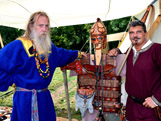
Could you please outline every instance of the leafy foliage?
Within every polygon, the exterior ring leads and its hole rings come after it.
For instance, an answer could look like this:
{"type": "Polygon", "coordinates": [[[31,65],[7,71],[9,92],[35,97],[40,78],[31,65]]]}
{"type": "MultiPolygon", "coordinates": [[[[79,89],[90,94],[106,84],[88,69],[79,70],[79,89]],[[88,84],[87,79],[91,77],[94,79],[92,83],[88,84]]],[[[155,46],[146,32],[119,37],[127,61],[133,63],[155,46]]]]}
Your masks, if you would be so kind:
{"type": "MultiPolygon", "coordinates": [[[[86,41],[89,41],[89,33],[91,26],[91,24],[84,24],[86,25],[81,25],[69,26],[56,28],[52,28],[51,31],[51,38],[53,42],[56,46],[61,47],[68,49],[75,49],[80,50],[86,41]]],[[[86,45],[84,49],[84,50],[88,49],[88,45],[86,45]]]]}
{"type": "Polygon", "coordinates": [[[0,27],[0,34],[1,34],[4,45],[4,46],[9,43],[16,39],[17,37],[21,36],[24,32],[24,30],[17,29],[9,27],[1,26],[0,27]]]}
{"type": "Polygon", "coordinates": [[[131,17],[125,17],[127,18],[122,18],[109,21],[104,22],[105,25],[107,30],[107,33],[110,34],[121,32],[122,32],[126,31],[128,23],[129,23],[131,17]]]}
{"type": "MultiPolygon", "coordinates": [[[[105,25],[107,30],[107,34],[112,34],[116,33],[123,32],[127,31],[127,27],[129,22],[131,18],[132,17],[124,17],[126,18],[117,19],[109,21],[105,21],[104,24],[105,25]]],[[[120,41],[120,40],[116,41],[107,43],[109,44],[109,49],[116,48],[118,45],[120,41]]]]}

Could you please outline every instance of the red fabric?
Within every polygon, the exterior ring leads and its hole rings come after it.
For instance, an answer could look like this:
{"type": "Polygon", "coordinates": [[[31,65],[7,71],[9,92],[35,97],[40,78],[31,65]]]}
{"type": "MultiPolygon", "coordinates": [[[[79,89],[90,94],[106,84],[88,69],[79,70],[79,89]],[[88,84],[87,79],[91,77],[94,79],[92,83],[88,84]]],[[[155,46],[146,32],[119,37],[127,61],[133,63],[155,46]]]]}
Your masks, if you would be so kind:
{"type": "MultiPolygon", "coordinates": [[[[133,51],[132,49],[127,60],[127,67],[126,82],[125,87],[128,94],[135,97],[139,99],[144,99],[153,95],[154,95],[155,98],[161,102],[161,45],[155,43],[147,50],[143,52],[139,53],[138,57],[133,66],[133,51]]],[[[132,99],[128,98],[127,102],[126,111],[127,119],[130,121],[156,121],[158,120],[155,115],[155,113],[153,109],[145,108],[144,106],[133,101],[132,99]]]]}

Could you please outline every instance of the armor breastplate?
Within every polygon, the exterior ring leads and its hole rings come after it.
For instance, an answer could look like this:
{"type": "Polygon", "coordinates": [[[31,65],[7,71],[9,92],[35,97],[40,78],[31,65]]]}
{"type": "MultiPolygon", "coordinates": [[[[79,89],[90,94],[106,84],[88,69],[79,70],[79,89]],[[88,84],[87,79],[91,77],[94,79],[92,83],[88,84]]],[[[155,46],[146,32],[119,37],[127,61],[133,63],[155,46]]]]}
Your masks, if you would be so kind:
{"type": "Polygon", "coordinates": [[[94,99],[92,103],[95,109],[99,109],[100,106],[101,108],[102,102],[102,98],[103,100],[103,111],[106,112],[113,112],[118,113],[122,105],[120,99],[121,101],[121,77],[116,75],[114,72],[114,69],[116,65],[116,60],[111,57],[107,56],[109,55],[104,55],[104,68],[106,69],[103,69],[103,98],[102,95],[102,88],[101,77],[100,73],[97,77],[97,84],[96,81],[95,69],[92,67],[95,65],[90,65],[90,61],[89,58],[83,58],[82,60],[82,64],[86,71],[84,74],[82,74],[78,75],[78,84],[79,88],[89,89],[93,89],[95,91],[95,95],[94,99]],[[87,69],[91,66],[91,70],[87,69]],[[88,65],[88,68],[85,67],[88,65]],[[93,73],[91,72],[92,70],[93,72],[93,73]],[[91,73],[88,72],[90,71],[91,73]]]}

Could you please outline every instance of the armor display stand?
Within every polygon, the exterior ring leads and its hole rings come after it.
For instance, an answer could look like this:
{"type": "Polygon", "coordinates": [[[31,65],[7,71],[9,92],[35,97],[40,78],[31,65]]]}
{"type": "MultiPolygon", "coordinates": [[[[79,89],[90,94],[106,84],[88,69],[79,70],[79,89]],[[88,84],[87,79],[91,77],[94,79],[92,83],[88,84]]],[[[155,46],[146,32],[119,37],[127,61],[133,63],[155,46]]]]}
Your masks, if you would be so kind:
{"type": "MultiPolygon", "coordinates": [[[[105,121],[119,121],[123,120],[123,115],[117,114],[118,113],[113,113],[113,111],[111,112],[106,108],[108,110],[104,111],[106,110],[102,110],[103,112],[105,121]]],[[[82,121],[98,121],[99,119],[99,112],[98,108],[96,109],[95,109],[93,113],[89,113],[88,109],[86,113],[85,115],[82,119],[82,121]]],[[[100,49],[95,51],[96,60],[96,64],[98,67],[100,63],[102,50],[100,49]]],[[[99,103],[102,103],[102,99],[98,100],[100,101],[99,103]]],[[[103,65],[105,65],[105,60],[102,61],[104,62],[103,65]]],[[[100,91],[100,96],[102,93],[102,91],[100,91]]],[[[107,81],[109,80],[104,80],[104,82],[107,81]]],[[[100,85],[100,87],[103,86],[105,85],[100,85]]],[[[102,54],[105,55],[106,55],[106,53],[102,54]]],[[[100,82],[102,81],[100,80],[99,80],[100,82]]],[[[90,55],[92,56],[94,55],[90,55]]],[[[94,57],[90,57],[92,58],[94,57]]],[[[107,86],[106,84],[105,86],[107,86]]],[[[98,102],[96,103],[98,104],[98,102]]],[[[97,91],[96,92],[97,94],[97,91]]],[[[120,112],[121,114],[121,111],[120,112]]]]}
{"type": "MultiPolygon", "coordinates": [[[[96,23],[92,26],[91,31],[91,44],[93,44],[94,51],[94,55],[92,54],[88,54],[88,57],[83,57],[79,59],[77,59],[73,62],[62,68],[60,69],[65,70],[73,70],[77,72],[77,76],[78,88],[76,94],[76,101],[75,99],[76,107],[76,112],[79,108],[81,113],[82,119],[82,121],[94,121],[98,120],[99,110],[101,106],[102,113],[106,121],[120,121],[122,120],[121,115],[121,110],[122,104],[120,100],[121,100],[121,77],[116,75],[114,70],[116,66],[116,59],[115,57],[111,57],[107,55],[107,41],[106,37],[107,33],[106,29],[100,19],[98,18],[96,23]],[[93,59],[95,64],[93,65],[89,62],[93,61],[93,59]],[[93,58],[92,60],[90,59],[93,58]],[[101,62],[99,61],[102,60],[101,62]]],[[[70,107],[68,103],[68,108],[70,107]]]]}

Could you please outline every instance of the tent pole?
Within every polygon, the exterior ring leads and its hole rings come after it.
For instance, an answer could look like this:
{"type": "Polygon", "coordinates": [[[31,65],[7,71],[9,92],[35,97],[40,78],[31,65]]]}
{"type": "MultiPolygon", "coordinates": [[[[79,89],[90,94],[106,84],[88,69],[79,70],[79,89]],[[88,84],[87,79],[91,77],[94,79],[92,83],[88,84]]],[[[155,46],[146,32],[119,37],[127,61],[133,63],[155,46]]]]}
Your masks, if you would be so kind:
{"type": "Polygon", "coordinates": [[[71,115],[70,104],[69,99],[68,86],[67,78],[67,74],[66,70],[63,70],[64,83],[65,89],[66,99],[67,103],[68,117],[69,121],[71,121],[71,115]]]}
{"type": "Polygon", "coordinates": [[[118,73],[117,71],[117,76],[119,76],[122,69],[123,68],[129,54],[132,48],[132,44],[131,44],[125,57],[120,67],[118,73]]]}
{"type": "Polygon", "coordinates": [[[159,0],[159,4],[160,16],[161,14],[161,0],[159,0]]]}
{"type": "Polygon", "coordinates": [[[4,46],[1,35],[0,33],[0,40],[1,46],[3,49],[4,46]]]}

